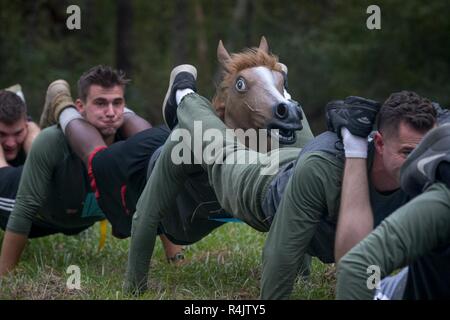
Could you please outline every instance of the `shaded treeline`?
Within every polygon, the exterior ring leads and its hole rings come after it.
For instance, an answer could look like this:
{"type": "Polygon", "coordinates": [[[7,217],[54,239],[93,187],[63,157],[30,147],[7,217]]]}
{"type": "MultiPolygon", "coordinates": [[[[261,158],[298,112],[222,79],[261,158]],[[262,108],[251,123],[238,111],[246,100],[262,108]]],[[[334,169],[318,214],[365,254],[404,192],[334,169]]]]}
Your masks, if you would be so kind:
{"type": "Polygon", "coordinates": [[[394,0],[376,2],[381,8],[382,30],[371,31],[366,28],[367,8],[372,1],[350,0],[341,1],[323,0],[276,1],[272,0],[172,0],[168,1],[124,0],[70,1],[66,0],[14,1],[0,0],[0,86],[4,87],[18,82],[22,84],[31,113],[36,119],[41,109],[47,84],[57,78],[66,78],[72,85],[72,93],[76,95],[75,84],[81,72],[96,64],[109,64],[124,69],[132,79],[127,95],[129,105],[154,123],[161,123],[160,106],[164,96],[171,68],[178,63],[192,63],[198,67],[200,92],[211,98],[217,78],[216,47],[220,38],[230,51],[238,51],[245,47],[257,45],[262,34],[266,36],[272,50],[289,68],[289,88],[292,96],[302,103],[316,133],[324,129],[323,107],[329,100],[357,94],[383,101],[391,92],[403,89],[414,90],[446,106],[450,105],[450,18],[450,3],[444,0],[431,2],[394,0]],[[81,30],[71,31],[66,28],[66,7],[75,3],[81,7],[81,30]]]}

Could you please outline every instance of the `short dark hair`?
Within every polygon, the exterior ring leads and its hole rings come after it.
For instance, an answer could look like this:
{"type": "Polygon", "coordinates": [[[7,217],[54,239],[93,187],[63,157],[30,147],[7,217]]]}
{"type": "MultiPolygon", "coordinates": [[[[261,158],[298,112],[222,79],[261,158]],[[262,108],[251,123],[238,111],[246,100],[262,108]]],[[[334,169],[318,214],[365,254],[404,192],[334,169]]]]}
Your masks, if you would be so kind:
{"type": "Polygon", "coordinates": [[[98,65],[94,67],[83,73],[78,82],[78,96],[82,101],[86,101],[87,96],[91,85],[99,85],[105,88],[111,88],[117,85],[125,89],[126,84],[131,80],[127,79],[123,71],[114,69],[109,66],[98,65]]]}
{"type": "Polygon", "coordinates": [[[405,123],[420,132],[426,132],[432,128],[436,123],[436,111],[429,99],[420,96],[416,93],[411,91],[402,91],[391,94],[389,98],[385,101],[380,110],[377,123],[378,130],[382,133],[390,134],[396,132],[401,122],[405,123]]]}
{"type": "Polygon", "coordinates": [[[25,102],[16,94],[12,92],[5,90],[0,90],[0,122],[4,123],[9,125],[14,123],[22,118],[26,118],[27,110],[25,102]]]}

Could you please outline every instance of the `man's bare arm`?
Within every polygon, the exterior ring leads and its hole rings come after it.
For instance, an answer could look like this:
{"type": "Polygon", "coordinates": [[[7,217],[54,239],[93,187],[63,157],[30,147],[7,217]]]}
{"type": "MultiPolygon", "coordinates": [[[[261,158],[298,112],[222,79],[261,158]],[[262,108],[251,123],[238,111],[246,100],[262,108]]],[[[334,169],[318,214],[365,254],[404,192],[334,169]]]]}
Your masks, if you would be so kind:
{"type": "Polygon", "coordinates": [[[366,158],[346,158],[341,196],[340,209],[335,244],[335,258],[336,262],[352,248],[370,233],[373,228],[373,215],[370,203],[368,183],[366,158]]]}
{"type": "Polygon", "coordinates": [[[27,242],[27,236],[9,231],[5,231],[0,258],[0,277],[5,275],[9,272],[13,270],[18,263],[27,242]]]}
{"type": "Polygon", "coordinates": [[[348,129],[343,127],[341,131],[346,157],[341,193],[341,199],[335,245],[335,258],[336,262],[352,248],[370,233],[373,228],[373,215],[370,202],[369,191],[369,185],[367,173],[367,153],[368,143],[367,139],[359,136],[352,135],[348,129]]]}
{"type": "Polygon", "coordinates": [[[126,138],[128,138],[140,132],[150,128],[152,127],[150,123],[146,120],[136,114],[131,112],[126,112],[128,113],[124,113],[124,122],[120,129],[119,129],[121,134],[126,138]]]}

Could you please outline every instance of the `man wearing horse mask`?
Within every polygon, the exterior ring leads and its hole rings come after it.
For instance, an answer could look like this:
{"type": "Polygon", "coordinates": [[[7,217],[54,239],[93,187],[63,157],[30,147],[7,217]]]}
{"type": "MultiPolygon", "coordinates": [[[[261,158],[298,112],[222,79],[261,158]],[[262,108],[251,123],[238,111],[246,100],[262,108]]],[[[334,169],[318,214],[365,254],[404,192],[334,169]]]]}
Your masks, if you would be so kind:
{"type": "MultiPolygon", "coordinates": [[[[56,117],[61,123],[68,141],[74,151],[85,163],[87,167],[93,166],[92,174],[96,183],[92,184],[99,196],[99,202],[108,219],[112,224],[114,234],[124,237],[129,236],[131,231],[131,219],[135,209],[137,200],[145,186],[147,173],[151,171],[160,151],[159,146],[163,145],[170,132],[164,127],[147,129],[126,141],[115,143],[97,155],[97,150],[105,147],[97,130],[80,116],[76,116],[74,108],[69,108],[56,117]],[[65,113],[70,114],[75,114],[72,118],[65,113]]],[[[214,191],[209,184],[207,174],[198,166],[194,166],[188,180],[172,203],[159,227],[173,242],[184,245],[196,242],[225,222],[218,220],[210,220],[211,212],[219,212],[219,217],[228,216],[221,207],[217,200],[214,191]]],[[[277,93],[282,99],[278,106],[281,111],[291,112],[291,115],[285,114],[282,121],[275,119],[270,125],[300,127],[299,123],[292,124],[292,122],[299,122],[301,114],[296,102],[289,100],[290,96],[285,92],[287,67],[277,62],[275,57],[267,60],[282,73],[277,71],[277,85],[284,91],[284,95],[277,93]]],[[[293,130],[287,139],[293,145],[302,146],[313,137],[306,119],[302,119],[303,131],[299,134],[293,130]]],[[[259,112],[263,107],[272,108],[277,101],[270,97],[263,100],[255,111],[259,112]]],[[[218,88],[218,97],[214,100],[220,105],[222,88],[218,88]]],[[[218,55],[228,55],[220,43],[218,55]]],[[[258,76],[265,80],[263,74],[258,76]]],[[[262,44],[266,44],[265,39],[262,44]]]]}
{"type": "MultiPolygon", "coordinates": [[[[391,96],[384,104],[381,113],[383,131],[377,133],[369,147],[366,142],[379,109],[379,103],[356,97],[352,97],[329,104],[327,108],[328,124],[331,132],[324,133],[305,146],[301,153],[299,149],[275,149],[263,156],[232,139],[223,139],[223,147],[212,161],[201,160],[199,165],[173,163],[171,154],[177,143],[167,141],[138,203],[134,219],[126,282],[127,290],[138,291],[146,288],[149,262],[152,254],[158,221],[164,218],[164,212],[183,184],[189,171],[199,166],[208,173],[209,180],[223,208],[259,231],[269,232],[263,254],[263,271],[261,297],[265,299],[280,299],[289,298],[297,272],[307,252],[318,257],[324,262],[333,262],[335,258],[335,232],[340,205],[340,195],[345,157],[357,155],[368,159],[371,191],[370,202],[374,215],[367,223],[366,216],[352,220],[352,226],[359,228],[355,234],[342,228],[337,241],[336,256],[340,255],[357,243],[388,215],[409,199],[398,187],[398,171],[406,156],[418,143],[424,134],[434,126],[436,113],[431,102],[413,93],[401,92],[391,96]],[[233,159],[237,154],[252,159],[265,159],[261,163],[247,164],[227,163],[227,159],[233,159]],[[274,175],[260,175],[260,169],[273,161],[278,161],[279,168],[274,175]],[[348,128],[349,134],[340,137],[342,127],[348,128]]],[[[180,66],[172,72],[167,95],[163,105],[165,120],[169,125],[177,123],[177,127],[193,134],[195,121],[202,120],[203,130],[214,129],[220,131],[227,138],[227,127],[213,111],[209,102],[195,93],[196,70],[191,66],[180,66]]],[[[209,141],[202,141],[203,151],[209,145],[209,141]]]]}

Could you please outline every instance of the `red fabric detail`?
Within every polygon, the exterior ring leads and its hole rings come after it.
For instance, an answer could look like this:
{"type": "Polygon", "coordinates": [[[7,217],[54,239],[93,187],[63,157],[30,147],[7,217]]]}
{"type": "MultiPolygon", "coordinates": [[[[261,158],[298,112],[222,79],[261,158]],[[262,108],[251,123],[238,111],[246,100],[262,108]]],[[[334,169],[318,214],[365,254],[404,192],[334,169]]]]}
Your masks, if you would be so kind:
{"type": "Polygon", "coordinates": [[[122,205],[125,210],[125,212],[128,216],[129,215],[129,211],[126,206],[126,197],[125,199],[126,193],[126,185],[122,185],[121,190],[121,199],[122,205]]]}
{"type": "Polygon", "coordinates": [[[99,146],[94,149],[91,153],[88,158],[88,176],[90,184],[92,190],[95,194],[96,199],[98,200],[100,196],[93,171],[92,164],[93,159],[97,153],[107,148],[106,146],[99,146]]]}

